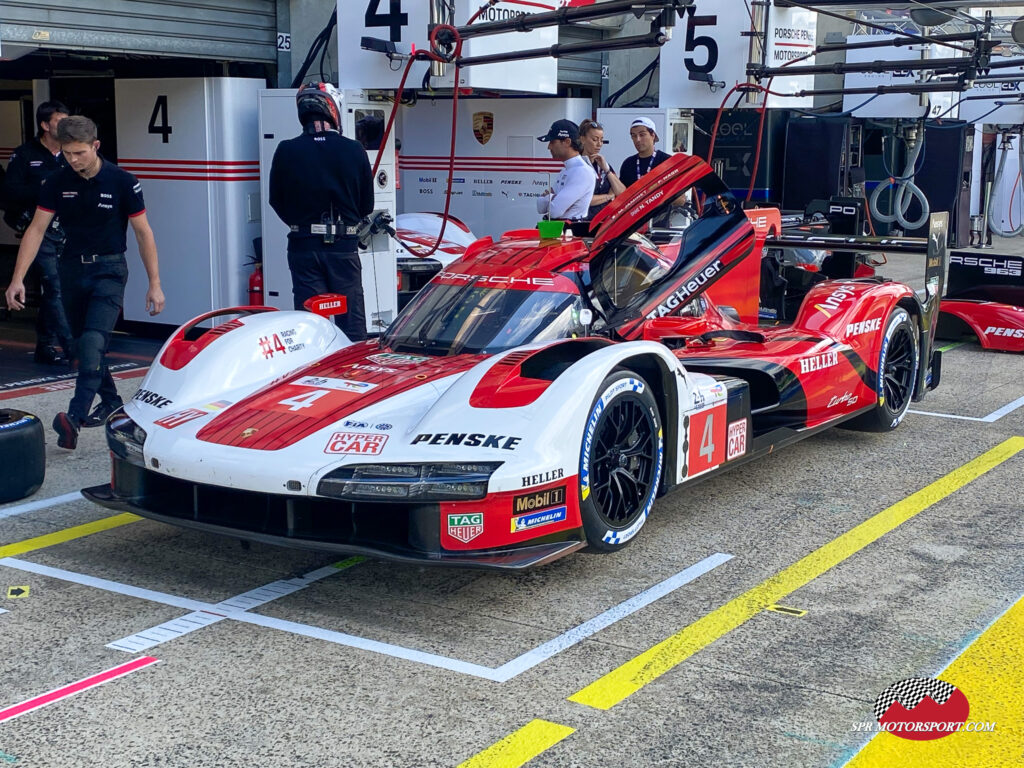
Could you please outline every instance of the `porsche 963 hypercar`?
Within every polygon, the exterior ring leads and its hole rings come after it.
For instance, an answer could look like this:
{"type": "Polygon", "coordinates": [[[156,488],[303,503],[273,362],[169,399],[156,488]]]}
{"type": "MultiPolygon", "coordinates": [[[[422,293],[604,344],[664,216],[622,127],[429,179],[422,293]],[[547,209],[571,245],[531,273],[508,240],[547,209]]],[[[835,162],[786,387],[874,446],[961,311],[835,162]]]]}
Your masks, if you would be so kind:
{"type": "MultiPolygon", "coordinates": [[[[927,254],[928,291],[921,297],[905,285],[876,279],[834,279],[812,286],[791,325],[759,328],[756,318],[757,266],[766,238],[776,234],[771,211],[744,211],[706,162],[678,154],[617,197],[592,223],[591,236],[542,238],[535,228],[477,240],[424,287],[380,338],[352,344],[329,319],[316,314],[249,307],[211,313],[232,319],[204,330],[205,315],[183,326],[164,344],[136,396],[105,425],[113,463],[111,484],[85,490],[90,499],[106,506],[181,526],[253,540],[429,564],[512,569],[540,565],[580,548],[613,553],[637,537],[659,495],[840,423],[875,432],[896,429],[913,401],[937,384],[939,359],[931,348],[945,252],[944,220],[936,214],[931,239],[876,242],[873,247],[927,254]],[[700,215],[676,215],[686,200],[700,215]],[[740,314],[754,297],[754,318],[740,314]]],[[[870,247],[838,238],[806,247],[870,247]]]]}

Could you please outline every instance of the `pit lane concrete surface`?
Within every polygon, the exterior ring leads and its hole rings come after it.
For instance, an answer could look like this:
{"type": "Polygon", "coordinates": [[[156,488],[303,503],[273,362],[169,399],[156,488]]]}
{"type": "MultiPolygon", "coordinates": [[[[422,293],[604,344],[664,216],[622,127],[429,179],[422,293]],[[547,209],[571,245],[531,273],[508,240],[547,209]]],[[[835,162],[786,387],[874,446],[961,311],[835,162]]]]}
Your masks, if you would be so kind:
{"type": "MultiPolygon", "coordinates": [[[[660,499],[640,536],[618,555],[576,554],[540,569],[515,574],[427,568],[262,546],[113,514],[73,495],[79,488],[104,482],[110,471],[101,429],[84,430],[77,452],[60,450],[48,433],[46,484],[34,497],[0,506],[0,763],[23,767],[432,766],[1024,766],[1024,691],[1019,673],[1024,586],[1021,476],[1024,472],[1024,356],[990,352],[966,342],[947,349],[942,382],[894,433],[880,435],[833,429],[729,473],[660,499]],[[970,721],[994,724],[991,730],[919,742],[871,732],[875,699],[894,682],[935,676],[958,687],[970,703],[970,721]]],[[[67,392],[11,398],[2,403],[50,418],[66,406],[67,392]]],[[[139,386],[136,378],[118,383],[125,398],[139,386]]]]}

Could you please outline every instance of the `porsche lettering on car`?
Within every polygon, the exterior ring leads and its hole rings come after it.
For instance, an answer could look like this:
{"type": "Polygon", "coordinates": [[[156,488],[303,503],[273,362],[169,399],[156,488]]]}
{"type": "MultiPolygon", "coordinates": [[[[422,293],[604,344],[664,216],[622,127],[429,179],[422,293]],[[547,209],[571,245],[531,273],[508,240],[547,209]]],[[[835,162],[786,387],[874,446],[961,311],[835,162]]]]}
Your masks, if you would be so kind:
{"type": "MultiPolygon", "coordinates": [[[[810,285],[791,321],[766,327],[757,324],[757,276],[766,238],[785,248],[787,238],[768,225],[778,212],[744,210],[706,162],[678,153],[634,184],[595,217],[588,237],[543,237],[533,228],[477,240],[419,291],[380,338],[351,343],[326,316],[249,307],[226,309],[196,318],[173,334],[153,362],[138,396],[109,418],[105,428],[113,464],[110,483],[84,491],[100,504],[167,523],[273,543],[426,564],[505,569],[533,567],[581,549],[613,553],[637,538],[660,496],[700,477],[713,476],[836,424],[884,433],[897,427],[912,404],[939,383],[940,357],[931,350],[946,254],[943,215],[934,215],[930,239],[888,239],[884,247],[921,257],[930,291],[920,296],[902,283],[845,275],[810,285]],[[287,351],[266,356],[263,341],[277,335],[287,351]]],[[[813,248],[871,247],[838,239],[813,248]]]]}

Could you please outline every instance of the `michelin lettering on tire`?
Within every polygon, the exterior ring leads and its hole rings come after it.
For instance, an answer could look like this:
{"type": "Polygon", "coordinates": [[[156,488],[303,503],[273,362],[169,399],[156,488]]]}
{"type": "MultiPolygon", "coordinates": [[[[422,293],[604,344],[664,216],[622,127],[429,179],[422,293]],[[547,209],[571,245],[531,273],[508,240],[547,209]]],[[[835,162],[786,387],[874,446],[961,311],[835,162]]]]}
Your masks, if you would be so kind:
{"type": "Polygon", "coordinates": [[[595,429],[606,406],[614,396],[623,391],[643,392],[645,388],[644,382],[633,378],[626,378],[615,382],[605,390],[595,403],[586,426],[580,460],[580,485],[581,499],[586,500],[590,494],[589,471],[590,457],[595,429]]]}
{"type": "Polygon", "coordinates": [[[652,486],[642,513],[629,528],[619,531],[608,530],[602,538],[607,544],[622,544],[634,537],[644,525],[656,498],[663,460],[663,432],[659,427],[658,434],[657,461],[652,486]]]}
{"type": "MultiPolygon", "coordinates": [[[[883,339],[878,363],[877,392],[878,405],[882,407],[885,403],[884,386],[884,371],[891,340],[897,329],[905,317],[909,317],[905,311],[894,311],[888,321],[883,339]]],[[[889,428],[895,429],[901,422],[909,410],[910,402],[908,397],[908,402],[902,411],[893,418],[889,428]]],[[[913,369],[915,377],[920,363],[920,351],[916,343],[914,346],[914,364],[913,369]]]]}

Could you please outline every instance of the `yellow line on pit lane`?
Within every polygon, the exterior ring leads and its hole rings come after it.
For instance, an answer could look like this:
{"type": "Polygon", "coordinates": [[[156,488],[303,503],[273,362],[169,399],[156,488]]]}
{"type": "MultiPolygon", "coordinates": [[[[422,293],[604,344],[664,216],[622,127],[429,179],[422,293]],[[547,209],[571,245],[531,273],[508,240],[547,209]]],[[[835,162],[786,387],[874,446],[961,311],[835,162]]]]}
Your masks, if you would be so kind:
{"type": "Polygon", "coordinates": [[[575,732],[574,728],[543,720],[535,719],[515,732],[459,765],[458,768],[518,768],[560,741],[575,732]]]}
{"type": "Polygon", "coordinates": [[[1024,449],[1024,437],[1013,437],[862,523],[709,614],[703,617],[572,695],[570,701],[599,709],[607,710],[762,611],[768,606],[776,603],[921,512],[1015,455],[1024,449]]]}
{"type": "Polygon", "coordinates": [[[845,768],[882,768],[917,765],[933,768],[960,768],[964,766],[1024,766],[1024,679],[1020,674],[1020,660],[1024,655],[1024,596],[958,656],[937,678],[957,686],[967,698],[970,706],[968,722],[994,724],[993,731],[959,731],[937,739],[925,741],[908,740],[890,733],[880,732],[847,764],[845,768]]]}
{"type": "Polygon", "coordinates": [[[141,517],[131,513],[123,513],[52,533],[10,544],[0,546],[0,558],[12,557],[36,550],[48,547],[138,521],[141,517]]]}

